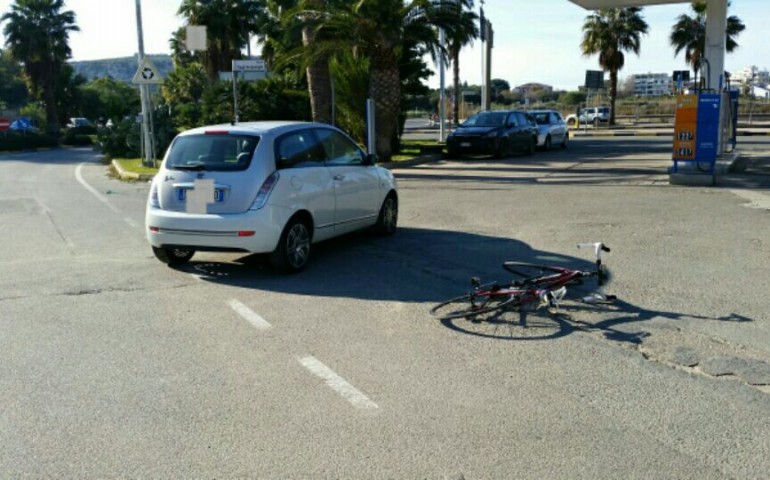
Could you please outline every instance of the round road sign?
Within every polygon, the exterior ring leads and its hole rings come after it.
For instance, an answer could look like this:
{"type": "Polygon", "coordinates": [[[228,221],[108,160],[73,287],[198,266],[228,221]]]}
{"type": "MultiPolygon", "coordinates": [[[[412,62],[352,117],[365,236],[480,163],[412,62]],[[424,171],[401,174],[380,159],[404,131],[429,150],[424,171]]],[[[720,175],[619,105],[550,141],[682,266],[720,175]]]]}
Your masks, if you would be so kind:
{"type": "Polygon", "coordinates": [[[0,118],[0,131],[4,131],[9,129],[10,127],[10,120],[6,118],[0,118]]]}

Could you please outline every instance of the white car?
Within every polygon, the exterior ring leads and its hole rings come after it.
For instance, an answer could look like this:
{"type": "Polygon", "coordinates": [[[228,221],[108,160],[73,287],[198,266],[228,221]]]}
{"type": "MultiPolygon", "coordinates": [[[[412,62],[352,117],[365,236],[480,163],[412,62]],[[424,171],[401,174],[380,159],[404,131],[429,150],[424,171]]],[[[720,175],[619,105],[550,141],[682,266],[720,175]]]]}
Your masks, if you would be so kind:
{"type": "Polygon", "coordinates": [[[352,139],[335,127],[318,123],[274,121],[211,126],[193,129],[178,135],[169,147],[159,171],[152,182],[146,210],[147,237],[157,258],[168,265],[179,265],[189,261],[196,251],[221,251],[267,253],[275,270],[290,273],[302,270],[310,259],[311,244],[357,230],[372,227],[385,235],[394,234],[397,225],[398,203],[397,185],[392,172],[375,164],[376,157],[365,153],[352,139]]]}
{"type": "Polygon", "coordinates": [[[538,130],[537,145],[539,149],[548,150],[554,145],[558,145],[562,148],[567,148],[569,137],[569,133],[567,125],[559,112],[552,110],[536,110],[528,112],[535,122],[538,130]]]}
{"type": "Polygon", "coordinates": [[[605,123],[609,121],[610,113],[610,108],[605,106],[603,107],[595,107],[583,108],[579,110],[579,115],[571,114],[566,117],[566,122],[571,126],[590,124],[597,126],[601,123],[605,123]]]}

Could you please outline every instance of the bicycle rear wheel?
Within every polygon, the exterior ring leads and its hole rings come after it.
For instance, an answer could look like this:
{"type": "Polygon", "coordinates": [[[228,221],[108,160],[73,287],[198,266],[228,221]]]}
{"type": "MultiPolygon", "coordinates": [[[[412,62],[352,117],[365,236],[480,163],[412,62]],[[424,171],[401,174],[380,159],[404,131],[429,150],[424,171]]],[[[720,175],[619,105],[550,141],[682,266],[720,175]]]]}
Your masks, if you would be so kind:
{"type": "Polygon", "coordinates": [[[498,310],[510,305],[517,301],[519,297],[516,294],[487,291],[473,294],[468,294],[450,299],[436,305],[430,310],[430,314],[434,317],[443,320],[462,318],[468,318],[498,310]]]}

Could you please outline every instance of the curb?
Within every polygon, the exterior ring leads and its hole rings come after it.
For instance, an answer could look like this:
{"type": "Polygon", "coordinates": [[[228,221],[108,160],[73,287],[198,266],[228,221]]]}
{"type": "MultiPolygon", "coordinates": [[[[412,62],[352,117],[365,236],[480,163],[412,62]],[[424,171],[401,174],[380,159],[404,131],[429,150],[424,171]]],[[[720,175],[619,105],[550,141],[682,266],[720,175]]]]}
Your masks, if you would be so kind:
{"type": "Polygon", "coordinates": [[[673,130],[669,132],[658,132],[636,131],[616,131],[594,132],[584,132],[570,131],[570,136],[573,137],[617,137],[640,136],[646,136],[650,137],[657,136],[665,137],[663,136],[673,137],[673,130]]]}
{"type": "MultiPolygon", "coordinates": [[[[570,136],[573,137],[617,137],[640,136],[645,136],[650,137],[654,136],[661,137],[673,137],[673,129],[672,131],[662,132],[630,131],[616,131],[594,132],[584,132],[570,131],[570,136]]],[[[770,131],[744,131],[738,130],[736,133],[737,136],[770,136],[770,131]]]]}
{"type": "Polygon", "coordinates": [[[143,181],[147,182],[152,180],[155,175],[153,174],[140,174],[133,172],[129,172],[124,170],[117,160],[114,159],[110,162],[115,169],[119,178],[123,180],[134,181],[143,181]]]}

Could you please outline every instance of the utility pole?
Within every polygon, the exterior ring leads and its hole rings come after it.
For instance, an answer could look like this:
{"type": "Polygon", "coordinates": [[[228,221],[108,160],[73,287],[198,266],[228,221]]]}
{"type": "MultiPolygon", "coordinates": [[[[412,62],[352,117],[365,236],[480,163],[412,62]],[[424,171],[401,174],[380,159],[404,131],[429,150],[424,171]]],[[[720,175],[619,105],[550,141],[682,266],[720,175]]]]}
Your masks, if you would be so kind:
{"type": "Polygon", "coordinates": [[[493,47],[493,31],[491,22],[485,17],[483,9],[484,1],[481,0],[480,15],[480,39],[482,43],[482,80],[481,103],[481,110],[489,110],[491,105],[490,99],[491,77],[491,51],[493,47]]]}
{"type": "MultiPolygon", "coordinates": [[[[148,87],[145,83],[139,85],[140,90],[142,123],[142,134],[144,157],[143,162],[146,166],[150,165],[155,166],[155,158],[150,123],[151,108],[148,87]]],[[[141,0],[135,0],[138,43],[138,64],[141,68],[144,60],[144,51],[141,7],[141,0]]]]}
{"type": "MultiPolygon", "coordinates": [[[[439,87],[440,91],[439,106],[439,142],[445,142],[445,119],[446,115],[445,108],[446,95],[445,86],[445,58],[442,50],[439,56],[439,79],[440,83],[439,87]]],[[[445,36],[445,32],[443,28],[439,28],[439,42],[442,49],[443,49],[446,40],[445,36]]]]}
{"type": "Polygon", "coordinates": [[[480,0],[480,16],[479,14],[480,23],[479,29],[480,35],[482,56],[481,67],[481,110],[487,110],[489,107],[488,91],[486,81],[486,68],[485,64],[486,56],[486,49],[485,45],[486,41],[486,20],[483,8],[484,4],[484,0],[480,0]]]}

